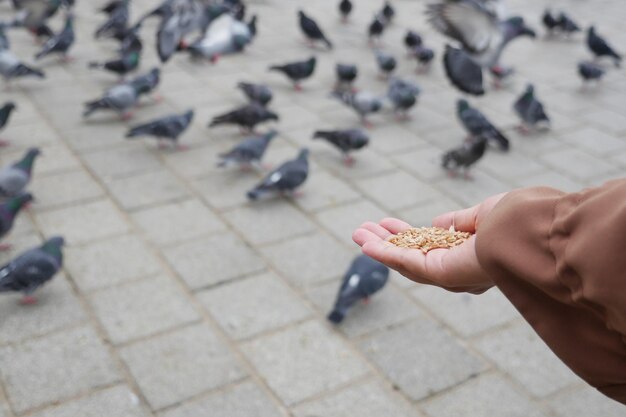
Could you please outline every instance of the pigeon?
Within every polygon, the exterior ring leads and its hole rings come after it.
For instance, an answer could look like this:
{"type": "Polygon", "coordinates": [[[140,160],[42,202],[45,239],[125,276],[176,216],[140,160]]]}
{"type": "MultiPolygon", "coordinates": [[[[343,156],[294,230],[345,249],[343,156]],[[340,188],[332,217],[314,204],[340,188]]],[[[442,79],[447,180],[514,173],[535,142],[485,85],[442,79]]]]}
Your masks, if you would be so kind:
{"type": "Polygon", "coordinates": [[[178,115],[169,115],[132,128],[129,131],[126,135],[127,138],[133,138],[146,135],[156,137],[160,148],[167,146],[163,141],[169,141],[178,149],[185,149],[184,145],[179,144],[178,139],[181,134],[188,128],[193,118],[194,114],[194,110],[190,110],[185,113],[178,115]]]}
{"type": "MultiPolygon", "coordinates": [[[[34,199],[31,193],[24,193],[10,199],[0,204],[0,238],[6,236],[12,229],[14,221],[20,210],[29,204],[34,199]]],[[[0,244],[0,251],[9,250],[12,246],[8,244],[0,244]]]]}
{"type": "Polygon", "coordinates": [[[602,37],[597,34],[594,26],[592,26],[588,29],[587,40],[587,45],[596,58],[607,57],[613,58],[616,67],[620,67],[621,64],[622,56],[616,52],[614,50],[602,37]]]}
{"type": "Polygon", "coordinates": [[[100,110],[112,110],[118,112],[125,121],[133,116],[130,111],[137,103],[139,95],[139,90],[140,86],[130,83],[125,83],[123,84],[117,85],[106,91],[102,98],[89,102],[85,103],[85,110],[82,117],[88,117],[94,112],[100,110]]]}
{"type": "Polygon", "coordinates": [[[18,27],[24,27],[37,38],[44,37],[49,37],[54,34],[47,23],[48,19],[55,15],[62,5],[63,0],[32,0],[22,2],[21,8],[11,26],[18,27]]]}
{"type": "Polygon", "coordinates": [[[126,32],[119,34],[121,35],[117,38],[121,43],[117,53],[122,56],[126,55],[132,52],[137,52],[141,53],[143,49],[143,43],[139,35],[139,32],[141,23],[137,23],[136,25],[130,28],[126,32]]]}
{"type": "Polygon", "coordinates": [[[444,66],[447,74],[452,84],[460,90],[469,94],[479,96],[485,93],[483,82],[483,75],[481,67],[463,50],[446,44],[444,56],[444,66]]]}
{"type": "Polygon", "coordinates": [[[45,74],[39,70],[28,66],[24,64],[9,50],[0,50],[0,73],[7,82],[15,78],[30,76],[41,78],[45,78],[45,74]]]}
{"type": "Polygon", "coordinates": [[[358,70],[356,65],[348,64],[344,64],[338,63],[336,66],[336,71],[337,81],[335,85],[335,90],[345,90],[353,91],[353,84],[356,79],[358,75],[358,70]]]}
{"type": "Polygon", "coordinates": [[[262,159],[270,142],[277,134],[277,130],[271,130],[264,134],[257,135],[250,137],[243,141],[228,152],[219,155],[220,160],[218,163],[218,167],[227,167],[232,165],[236,165],[242,168],[246,168],[252,166],[259,166],[262,159]]]}
{"type": "Polygon", "coordinates": [[[243,51],[247,45],[251,43],[256,34],[256,16],[253,16],[248,24],[241,22],[229,17],[230,23],[226,29],[219,31],[211,31],[188,46],[181,45],[182,49],[186,49],[190,53],[192,58],[204,58],[209,59],[212,63],[216,63],[221,56],[235,53],[243,51]]]}
{"type": "Polygon", "coordinates": [[[157,33],[157,50],[161,63],[167,62],[176,51],[179,45],[187,35],[195,30],[199,30],[202,22],[196,18],[201,16],[202,10],[199,5],[188,1],[183,7],[173,9],[162,16],[163,18],[159,26],[157,33]]]}
{"type": "Polygon", "coordinates": [[[383,21],[385,25],[389,25],[392,21],[395,16],[395,11],[393,7],[391,5],[389,1],[386,1],[380,13],[380,15],[383,19],[383,21]]]}
{"type": "Polygon", "coordinates": [[[72,13],[68,13],[65,23],[64,29],[56,35],[53,36],[45,42],[40,52],[35,55],[35,59],[38,60],[52,53],[61,54],[64,61],[69,61],[68,51],[71,48],[75,41],[75,35],[73,25],[73,17],[72,13]]]}
{"type": "MultiPolygon", "coordinates": [[[[454,54],[458,59],[454,59],[449,56],[456,49],[446,49],[446,73],[454,85],[461,90],[470,94],[479,95],[483,94],[482,79],[478,81],[476,67],[482,69],[499,65],[500,57],[506,46],[513,40],[521,36],[536,37],[535,31],[526,26],[523,18],[517,16],[502,20],[496,11],[490,9],[485,2],[481,2],[474,0],[442,0],[437,3],[428,5],[427,14],[430,22],[436,30],[460,43],[464,54],[463,61],[470,60],[474,62],[473,79],[457,68],[451,68],[451,62],[458,60],[459,54],[454,54]],[[480,88],[468,88],[466,84],[478,85],[480,81],[480,88]]],[[[469,64],[463,64],[466,68],[469,64]]]]}
{"type": "Polygon", "coordinates": [[[549,35],[553,34],[559,27],[559,23],[558,19],[553,16],[551,11],[549,10],[551,9],[546,9],[543,14],[542,17],[542,22],[545,27],[547,30],[549,35]]]}
{"type": "Polygon", "coordinates": [[[248,131],[253,131],[256,125],[271,120],[279,120],[279,116],[275,113],[256,103],[251,103],[221,115],[215,116],[210,123],[208,127],[212,127],[224,124],[235,124],[248,131]]]}
{"type": "Polygon", "coordinates": [[[9,166],[4,167],[0,172],[0,197],[5,198],[15,197],[24,191],[30,181],[35,160],[40,153],[39,148],[30,148],[21,160],[18,161],[9,166]]]}
{"type": "Polygon", "coordinates": [[[106,70],[118,74],[123,79],[129,73],[137,69],[140,61],[140,51],[132,51],[116,59],[103,62],[90,62],[88,68],[95,69],[97,68],[106,70]]]}
{"type": "Polygon", "coordinates": [[[388,267],[381,263],[365,255],[359,255],[353,261],[349,269],[345,274],[333,308],[328,316],[328,320],[334,324],[338,324],[342,322],[348,310],[356,303],[361,300],[368,302],[371,296],[382,289],[387,283],[390,271],[388,267]]]}
{"type": "Polygon", "coordinates": [[[457,116],[466,130],[472,138],[483,137],[503,151],[508,151],[510,147],[510,142],[479,110],[470,106],[467,100],[459,99],[457,102],[457,116]]]}
{"type": "Polygon", "coordinates": [[[597,81],[602,79],[606,71],[599,65],[593,62],[589,61],[583,61],[578,64],[578,73],[582,78],[584,83],[591,81],[597,81]]]}
{"type": "Polygon", "coordinates": [[[252,103],[257,103],[265,107],[270,103],[273,97],[273,94],[271,90],[268,86],[261,84],[256,84],[243,82],[239,82],[237,86],[246,96],[250,101],[252,103]]]}
{"type": "Polygon", "coordinates": [[[353,7],[352,1],[348,0],[341,0],[339,4],[339,10],[341,17],[343,23],[347,22],[348,18],[348,17],[352,11],[353,7]]]}
{"type": "Polygon", "coordinates": [[[316,57],[312,57],[305,61],[300,61],[289,63],[282,65],[274,65],[269,68],[270,71],[278,71],[283,73],[293,82],[295,90],[299,91],[302,89],[300,85],[301,81],[310,77],[314,72],[316,65],[316,57]]]}
{"type": "Polygon", "coordinates": [[[308,156],[309,152],[305,147],[299,153],[296,159],[285,162],[276,169],[268,174],[260,183],[247,193],[247,197],[251,200],[256,200],[269,193],[289,194],[294,195],[297,188],[301,186],[307,179],[309,172],[308,156]]]}
{"type": "Polygon", "coordinates": [[[61,269],[63,262],[62,248],[65,240],[61,237],[53,237],[45,241],[41,246],[29,250],[23,253],[0,268],[0,292],[20,292],[24,295],[21,301],[22,304],[33,304],[38,301],[32,295],[32,293],[54,277],[57,272],[61,269]]]}
{"type": "Polygon", "coordinates": [[[383,104],[381,98],[372,93],[365,91],[353,93],[345,92],[334,92],[330,95],[339,99],[346,105],[352,108],[360,117],[363,124],[367,127],[372,127],[372,124],[367,119],[367,115],[381,110],[383,104]]]}
{"type": "Polygon", "coordinates": [[[385,28],[383,23],[378,16],[375,16],[373,20],[368,27],[368,40],[370,45],[374,45],[374,41],[380,41],[380,37],[381,37],[383,33],[385,28]]]}
{"type": "Polygon", "coordinates": [[[546,114],[542,104],[535,96],[533,84],[529,84],[526,88],[526,90],[514,104],[514,109],[516,113],[520,118],[522,122],[520,129],[522,132],[527,133],[532,129],[545,130],[550,128],[550,119],[546,114]]]}
{"type": "Polygon", "coordinates": [[[581,31],[581,28],[567,15],[563,12],[561,12],[558,18],[558,22],[559,28],[562,32],[568,35],[581,31]]]}
{"type": "MultiPolygon", "coordinates": [[[[9,101],[4,104],[0,109],[0,130],[4,129],[6,126],[12,113],[16,107],[15,102],[9,101]]],[[[0,146],[4,146],[8,145],[8,142],[0,140],[0,146]]]]}
{"type": "MultiPolygon", "coordinates": [[[[152,93],[158,86],[160,82],[160,70],[157,66],[147,73],[142,75],[137,76],[128,82],[131,86],[136,90],[138,96],[152,93]]],[[[162,100],[161,96],[157,94],[153,96],[154,100],[158,102],[162,100]]]]}
{"type": "Polygon", "coordinates": [[[390,80],[387,97],[390,101],[397,116],[398,120],[404,120],[408,119],[408,110],[414,106],[420,93],[420,90],[418,86],[410,82],[397,78],[390,80]]]}
{"type": "Polygon", "coordinates": [[[408,30],[404,38],[404,43],[409,52],[410,56],[416,47],[420,46],[423,44],[423,40],[421,36],[416,32],[412,30],[408,30]]]}
{"type": "Polygon", "coordinates": [[[126,32],[129,21],[129,0],[121,0],[117,6],[111,9],[108,19],[95,31],[94,37],[97,39],[103,37],[113,37],[120,36],[121,34],[126,32]]]}
{"type": "Polygon", "coordinates": [[[152,17],[156,17],[165,18],[174,14],[174,10],[177,2],[181,0],[163,0],[161,4],[156,7],[143,15],[139,20],[139,22],[143,22],[148,19],[152,17]]]}
{"type": "Polygon", "coordinates": [[[326,45],[328,49],[332,49],[332,43],[327,38],[314,20],[306,15],[301,9],[298,13],[299,17],[299,24],[301,29],[305,35],[308,41],[312,44],[316,41],[321,41],[326,45]]]}
{"type": "Polygon", "coordinates": [[[380,50],[376,50],[375,55],[378,67],[380,71],[379,78],[385,79],[389,77],[391,73],[396,69],[397,63],[396,59],[390,54],[384,52],[380,50]]]}
{"type": "Polygon", "coordinates": [[[98,11],[105,14],[110,16],[118,7],[122,7],[124,5],[124,1],[122,0],[111,0],[106,4],[98,9],[98,11]]]}
{"type": "Polygon", "coordinates": [[[471,179],[469,172],[470,168],[482,158],[487,148],[487,138],[483,136],[476,137],[473,137],[463,143],[463,145],[457,148],[451,150],[445,153],[442,158],[442,167],[447,171],[449,176],[455,176],[461,168],[464,170],[464,177],[467,179],[471,179]]]}
{"type": "Polygon", "coordinates": [[[359,129],[349,129],[345,130],[325,131],[318,131],[314,132],[313,137],[315,139],[323,139],[338,148],[341,152],[344,158],[344,162],[347,166],[351,166],[354,162],[354,158],[350,154],[351,151],[362,149],[369,144],[369,138],[366,133],[359,129]]]}
{"type": "Polygon", "coordinates": [[[435,52],[432,49],[422,45],[414,47],[412,54],[418,62],[418,66],[417,71],[419,73],[424,73],[428,71],[433,60],[435,56],[435,52]]]}

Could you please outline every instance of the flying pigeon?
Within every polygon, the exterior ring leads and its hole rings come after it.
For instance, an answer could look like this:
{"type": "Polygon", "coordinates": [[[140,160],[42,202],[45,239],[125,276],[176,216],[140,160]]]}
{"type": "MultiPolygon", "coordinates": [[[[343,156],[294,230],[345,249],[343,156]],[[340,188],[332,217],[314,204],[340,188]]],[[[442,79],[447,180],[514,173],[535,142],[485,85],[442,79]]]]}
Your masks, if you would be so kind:
{"type": "Polygon", "coordinates": [[[61,269],[63,262],[62,248],[65,240],[61,237],[54,237],[47,240],[42,246],[31,249],[23,253],[0,268],[0,292],[20,292],[24,295],[21,301],[22,304],[33,304],[38,301],[32,295],[32,293],[54,277],[57,272],[61,269]]]}
{"type": "MultiPolygon", "coordinates": [[[[33,196],[29,193],[24,193],[10,199],[0,204],[0,238],[6,236],[12,229],[14,221],[20,210],[29,204],[33,200],[33,196]]],[[[12,249],[10,244],[0,244],[0,251],[12,249]]]]}
{"type": "Polygon", "coordinates": [[[36,157],[40,154],[40,150],[37,148],[30,148],[22,159],[9,166],[4,167],[0,172],[0,197],[7,198],[16,196],[23,192],[30,181],[33,167],[36,157]]]}
{"type": "MultiPolygon", "coordinates": [[[[156,67],[147,73],[137,76],[131,80],[127,83],[132,86],[137,91],[137,95],[139,96],[152,93],[158,86],[160,82],[160,69],[156,67]]],[[[162,100],[162,97],[157,94],[153,95],[153,99],[158,102],[162,100]]]]}
{"type": "Polygon", "coordinates": [[[35,55],[35,59],[38,60],[50,54],[54,53],[61,54],[64,61],[70,60],[68,53],[69,50],[75,42],[75,35],[73,25],[73,17],[72,13],[68,13],[65,23],[64,29],[56,35],[53,36],[45,42],[40,52],[35,55]]]}
{"type": "Polygon", "coordinates": [[[127,29],[129,21],[129,0],[123,0],[116,6],[111,9],[107,20],[96,30],[94,35],[96,39],[103,37],[111,37],[120,36],[121,33],[125,33],[127,29]]]}
{"type": "Polygon", "coordinates": [[[313,137],[315,139],[323,139],[333,145],[340,150],[344,158],[344,162],[346,166],[350,166],[354,163],[354,159],[350,154],[350,152],[364,148],[369,142],[369,138],[366,133],[359,129],[349,129],[345,130],[325,131],[318,131],[314,132],[313,137]]]}
{"type": "Polygon", "coordinates": [[[184,40],[185,36],[195,31],[199,31],[204,34],[205,32],[204,28],[208,27],[209,22],[202,5],[195,2],[191,2],[187,1],[178,7],[173,7],[164,11],[162,15],[162,19],[157,32],[157,51],[161,62],[167,62],[176,51],[180,43],[184,40]]]}
{"type": "Polygon", "coordinates": [[[267,106],[271,101],[273,97],[273,94],[271,90],[268,86],[261,84],[256,84],[243,82],[239,82],[237,86],[246,96],[250,101],[252,103],[257,103],[263,106],[267,106]]]}
{"type": "Polygon", "coordinates": [[[459,99],[457,102],[457,116],[464,127],[472,138],[483,137],[503,151],[508,151],[510,146],[509,140],[477,109],[470,106],[467,100],[459,99]]]}
{"type": "Polygon", "coordinates": [[[597,34],[594,26],[592,26],[588,29],[587,40],[587,45],[596,58],[607,57],[613,58],[616,67],[620,67],[622,56],[616,52],[614,50],[606,41],[606,40],[597,34]]]}
{"type": "Polygon", "coordinates": [[[583,61],[578,64],[578,73],[582,78],[584,83],[592,81],[598,81],[602,79],[606,71],[599,65],[593,62],[589,61],[583,61]]]}
{"type": "Polygon", "coordinates": [[[483,136],[476,137],[473,137],[463,143],[463,145],[447,152],[443,155],[442,162],[442,167],[447,171],[449,176],[455,176],[460,169],[464,169],[464,176],[466,179],[470,179],[469,170],[472,166],[483,157],[487,147],[487,138],[483,136]]]}
{"type": "Polygon", "coordinates": [[[341,0],[339,4],[339,11],[341,16],[342,22],[346,23],[348,19],[349,14],[352,12],[353,6],[353,5],[350,0],[341,0]]]}
{"type": "Polygon", "coordinates": [[[188,128],[193,118],[194,114],[194,110],[190,110],[185,113],[178,115],[169,115],[132,128],[129,131],[126,135],[127,139],[142,136],[154,136],[158,141],[160,149],[168,145],[164,144],[168,141],[178,149],[185,149],[184,145],[181,145],[178,141],[179,136],[188,128]]]}
{"type": "Polygon", "coordinates": [[[380,19],[379,16],[375,16],[373,20],[368,27],[368,40],[370,45],[373,45],[375,41],[379,42],[382,35],[384,31],[385,27],[383,23],[380,19]]]}
{"type": "Polygon", "coordinates": [[[43,72],[37,69],[32,68],[22,63],[10,50],[6,49],[7,50],[0,50],[0,73],[7,82],[15,78],[28,76],[32,76],[40,78],[44,78],[45,76],[43,72]]]}
{"type": "Polygon", "coordinates": [[[476,63],[464,50],[453,47],[446,44],[444,56],[444,66],[449,79],[458,89],[472,95],[483,95],[485,92],[483,85],[483,74],[481,66],[476,63]]]}
{"type": "Polygon", "coordinates": [[[372,127],[372,124],[367,119],[367,115],[381,110],[383,104],[381,98],[367,91],[360,92],[353,93],[345,92],[334,92],[330,95],[339,99],[347,106],[353,109],[360,117],[363,124],[367,127],[372,127]]]}
{"type": "Polygon", "coordinates": [[[361,300],[367,302],[371,296],[382,289],[388,281],[389,273],[389,268],[383,264],[365,255],[360,255],[353,260],[349,269],[345,274],[333,308],[328,316],[328,320],[335,324],[341,323],[349,309],[356,303],[361,300]]]}
{"type": "Polygon", "coordinates": [[[229,26],[225,29],[220,31],[211,31],[204,36],[189,45],[181,45],[181,48],[188,51],[192,57],[197,59],[202,58],[209,59],[212,63],[216,63],[221,56],[227,55],[243,51],[247,45],[251,43],[256,34],[256,16],[253,16],[248,23],[241,22],[231,18],[229,26]]]}
{"type": "Polygon", "coordinates": [[[228,152],[219,155],[220,160],[218,163],[218,167],[227,167],[235,164],[241,168],[247,168],[251,166],[259,166],[262,159],[270,142],[277,134],[277,130],[271,130],[264,134],[257,135],[250,137],[243,141],[228,152]]]}
{"type": "Polygon", "coordinates": [[[336,71],[337,81],[335,85],[335,90],[341,91],[342,90],[346,90],[353,91],[353,84],[356,79],[358,75],[358,70],[356,65],[348,64],[344,64],[338,63],[336,66],[336,71]]]}
{"type": "MultiPolygon", "coordinates": [[[[0,109],[0,130],[5,128],[11,115],[13,111],[16,107],[15,102],[9,101],[4,104],[0,109]]],[[[9,144],[7,141],[0,140],[0,146],[5,146],[9,144]]]]}
{"type": "Polygon", "coordinates": [[[419,45],[413,48],[412,54],[418,62],[417,73],[424,73],[428,71],[433,60],[435,56],[435,52],[430,48],[423,45],[419,45]]]}
{"type": "Polygon", "coordinates": [[[139,90],[140,86],[129,83],[117,85],[106,91],[102,98],[89,102],[85,103],[85,110],[82,117],[87,117],[97,110],[112,110],[118,112],[124,120],[131,119],[132,115],[130,111],[137,103],[139,95],[139,90]]]}
{"type": "Polygon", "coordinates": [[[129,73],[137,69],[139,65],[140,57],[140,51],[132,51],[116,59],[103,62],[92,62],[88,64],[90,69],[99,68],[118,74],[122,79],[129,73]]]}
{"type": "Polygon", "coordinates": [[[270,111],[261,105],[256,103],[251,103],[226,113],[214,117],[208,127],[212,127],[224,124],[235,124],[248,131],[252,132],[257,124],[272,120],[279,120],[279,116],[277,114],[270,111]]]}
{"type": "Polygon", "coordinates": [[[550,128],[550,119],[546,114],[542,103],[535,97],[534,88],[533,84],[529,84],[524,92],[521,96],[514,104],[514,109],[516,113],[520,118],[522,122],[520,129],[522,132],[527,133],[532,130],[545,130],[550,128]]]}
{"type": "Polygon", "coordinates": [[[408,111],[416,104],[420,91],[418,86],[410,82],[397,78],[390,80],[387,97],[390,101],[397,116],[398,120],[406,120],[408,117],[408,111]]]}
{"type": "Polygon", "coordinates": [[[301,29],[305,35],[308,41],[312,44],[316,41],[320,41],[324,43],[328,48],[328,49],[332,49],[332,44],[327,38],[321,30],[318,25],[313,19],[309,17],[301,10],[298,12],[299,18],[299,24],[301,29]]]}
{"type": "Polygon", "coordinates": [[[293,82],[295,90],[299,91],[302,89],[300,85],[301,81],[310,77],[314,72],[316,65],[316,57],[312,57],[305,61],[300,61],[289,63],[282,65],[274,65],[269,68],[270,71],[278,71],[283,73],[293,82]]]}
{"type": "Polygon", "coordinates": [[[62,0],[32,0],[21,2],[20,9],[14,21],[10,25],[14,27],[23,27],[37,38],[44,37],[49,37],[54,34],[47,23],[48,19],[55,15],[63,4],[62,0]]]}
{"type": "Polygon", "coordinates": [[[256,200],[269,193],[289,194],[294,195],[297,188],[301,186],[306,180],[309,174],[308,153],[308,149],[304,148],[299,153],[296,159],[285,162],[276,169],[267,175],[265,179],[247,193],[247,197],[251,200],[256,200]]]}
{"type": "Polygon", "coordinates": [[[452,61],[459,60],[448,56],[457,49],[446,49],[446,72],[453,84],[462,91],[476,95],[483,94],[482,81],[478,79],[476,67],[482,69],[499,65],[500,57],[506,46],[513,40],[521,36],[536,37],[535,32],[525,25],[523,18],[517,16],[502,20],[496,11],[492,10],[485,3],[474,0],[442,0],[437,3],[428,5],[427,14],[430,22],[436,30],[460,43],[464,54],[463,61],[467,60],[474,61],[473,78],[456,68],[452,68],[452,61]]]}
{"type": "Polygon", "coordinates": [[[390,54],[384,52],[380,50],[375,50],[375,56],[379,70],[380,70],[379,77],[386,80],[395,69],[397,65],[396,59],[390,54]]]}

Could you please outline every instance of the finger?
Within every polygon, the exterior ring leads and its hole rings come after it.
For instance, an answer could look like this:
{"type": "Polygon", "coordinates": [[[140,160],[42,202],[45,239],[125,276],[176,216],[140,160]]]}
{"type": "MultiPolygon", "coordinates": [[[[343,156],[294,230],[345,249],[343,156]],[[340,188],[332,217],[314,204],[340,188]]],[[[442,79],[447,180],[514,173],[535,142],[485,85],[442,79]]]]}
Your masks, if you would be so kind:
{"type": "Polygon", "coordinates": [[[392,234],[397,234],[403,232],[412,227],[411,225],[401,220],[393,218],[386,218],[380,221],[380,225],[387,230],[392,234]]]}
{"type": "Polygon", "coordinates": [[[361,246],[365,245],[367,242],[374,241],[381,241],[380,237],[379,237],[367,229],[359,228],[353,233],[352,238],[354,242],[361,246]]]}
{"type": "Polygon", "coordinates": [[[476,220],[478,212],[478,205],[473,207],[457,211],[449,212],[441,215],[434,218],[432,222],[433,226],[445,228],[447,229],[454,225],[454,230],[475,233],[476,229],[476,220]]]}
{"type": "Polygon", "coordinates": [[[385,240],[391,236],[392,235],[389,230],[378,224],[371,222],[367,222],[360,226],[363,230],[364,229],[368,230],[376,235],[382,239],[385,240]]]}

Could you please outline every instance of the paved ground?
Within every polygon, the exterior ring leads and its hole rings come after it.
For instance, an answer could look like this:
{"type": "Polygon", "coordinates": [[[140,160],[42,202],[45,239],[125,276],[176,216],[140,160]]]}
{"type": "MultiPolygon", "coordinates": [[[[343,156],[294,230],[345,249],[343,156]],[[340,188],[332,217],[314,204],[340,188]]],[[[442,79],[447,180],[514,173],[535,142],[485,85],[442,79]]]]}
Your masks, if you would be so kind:
{"type": "MultiPolygon", "coordinates": [[[[464,136],[453,115],[457,95],[443,78],[439,62],[429,75],[415,76],[413,62],[400,58],[400,73],[418,80],[424,95],[410,122],[398,125],[389,113],[376,116],[372,147],[358,154],[355,168],[346,169],[333,149],[310,140],[313,129],[355,126],[356,116],[327,97],[336,60],[360,63],[359,87],[382,92],[385,84],[376,80],[374,61],[364,39],[364,29],[379,1],[359,2],[352,24],[341,26],[335,16],[335,1],[267,1],[251,3],[250,10],[260,15],[259,38],[244,56],[224,58],[217,66],[191,63],[182,55],[163,68],[162,103],[137,110],[135,122],[190,107],[197,109],[194,124],[183,140],[193,148],[181,153],[157,151],[152,141],[124,141],[125,124],[107,115],[81,120],[81,103],[96,96],[114,80],[109,75],[85,70],[88,60],[112,54],[113,44],[92,42],[96,2],[77,0],[80,42],[74,51],[77,61],[67,66],[46,60],[47,81],[25,80],[1,97],[17,101],[19,110],[4,136],[14,144],[0,154],[2,164],[17,158],[28,146],[41,146],[44,155],[37,164],[32,188],[38,200],[29,214],[21,217],[10,239],[21,250],[52,234],[64,234],[69,242],[64,273],[42,291],[40,305],[24,308],[11,295],[0,298],[0,417],[253,416],[491,416],[622,416],[625,410],[586,387],[553,356],[496,290],[481,296],[455,295],[413,284],[399,277],[368,306],[357,307],[338,329],[323,319],[334,297],[339,278],[357,249],[350,241],[351,230],[361,222],[395,214],[417,225],[428,223],[434,214],[480,201],[483,197],[519,186],[547,184],[571,191],[622,175],[626,164],[626,80],[623,71],[612,71],[599,88],[581,92],[574,63],[588,55],[577,37],[576,41],[519,40],[504,58],[519,69],[511,87],[474,102],[490,117],[506,128],[514,143],[510,154],[488,153],[471,182],[446,178],[438,166],[439,154],[464,136]],[[243,194],[257,179],[256,175],[215,170],[215,155],[240,139],[234,128],[207,130],[209,116],[244,102],[234,86],[238,80],[262,80],[275,88],[274,109],[281,115],[280,136],[269,151],[268,161],[274,164],[294,155],[303,144],[312,148],[312,175],[301,199],[248,205],[243,194]],[[294,93],[279,75],[266,73],[267,64],[310,56],[296,30],[295,11],[300,3],[322,23],[337,46],[333,53],[318,51],[320,66],[302,94],[294,93]],[[515,134],[511,102],[529,79],[534,82],[555,122],[552,133],[526,139],[515,134]]],[[[585,25],[592,22],[618,46],[626,45],[624,1],[560,1],[585,25]]],[[[386,48],[402,56],[401,37],[408,26],[424,31],[427,43],[440,48],[442,40],[423,24],[423,1],[395,0],[399,19],[384,37],[386,48]]],[[[510,5],[537,26],[545,1],[518,1],[510,5]]],[[[36,48],[26,34],[13,35],[14,50],[27,59],[36,48]]],[[[149,69],[156,59],[150,47],[141,68],[149,69]]],[[[136,16],[153,1],[137,0],[133,11],[136,16]]],[[[4,1],[2,15],[10,13],[4,1]]]]}

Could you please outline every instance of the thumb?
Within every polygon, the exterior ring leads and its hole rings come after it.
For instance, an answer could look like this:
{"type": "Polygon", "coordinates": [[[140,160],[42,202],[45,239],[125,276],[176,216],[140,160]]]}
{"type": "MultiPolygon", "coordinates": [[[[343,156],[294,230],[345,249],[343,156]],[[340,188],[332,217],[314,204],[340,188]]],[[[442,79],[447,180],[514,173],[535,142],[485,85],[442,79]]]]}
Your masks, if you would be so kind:
{"type": "Polygon", "coordinates": [[[473,233],[476,233],[476,223],[479,206],[473,206],[473,207],[461,210],[446,213],[434,218],[432,222],[433,226],[445,228],[447,229],[454,225],[454,230],[473,233]]]}

